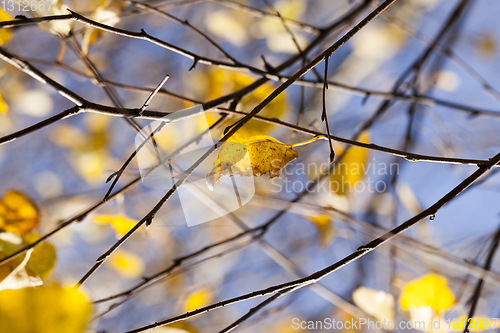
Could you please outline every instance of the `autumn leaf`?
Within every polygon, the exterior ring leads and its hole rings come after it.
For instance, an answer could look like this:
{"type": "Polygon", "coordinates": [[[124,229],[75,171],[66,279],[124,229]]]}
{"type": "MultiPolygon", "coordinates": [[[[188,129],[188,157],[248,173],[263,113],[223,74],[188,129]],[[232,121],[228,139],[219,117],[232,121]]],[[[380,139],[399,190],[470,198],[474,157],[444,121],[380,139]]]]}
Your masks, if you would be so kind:
{"type": "Polygon", "coordinates": [[[87,320],[91,312],[91,306],[83,294],[73,288],[63,288],[55,284],[44,287],[32,287],[13,290],[6,290],[0,291],[0,321],[2,328],[2,332],[29,333],[80,333],[84,331],[87,325],[87,320]]]}
{"type": "Polygon", "coordinates": [[[121,274],[123,276],[127,278],[134,279],[140,277],[144,271],[144,264],[141,258],[137,255],[131,252],[125,250],[119,249],[107,260],[107,264],[114,270],[121,274]]]}
{"type": "Polygon", "coordinates": [[[36,208],[32,202],[22,193],[14,191],[6,191],[4,198],[0,202],[0,229],[20,235],[25,234],[37,227],[39,220],[39,216],[36,208]]]}
{"type": "MultiPolygon", "coordinates": [[[[348,195],[356,184],[357,183],[362,180],[365,174],[363,167],[366,168],[365,163],[366,165],[369,149],[353,146],[352,145],[346,153],[341,161],[337,163],[330,177],[330,180],[332,184],[332,190],[340,195],[348,195]]],[[[368,132],[361,135],[361,143],[368,143],[370,137],[368,132]]],[[[338,155],[342,154],[342,149],[336,149],[338,155]]]]}
{"type": "MultiPolygon", "coordinates": [[[[28,286],[37,286],[42,284],[42,280],[48,276],[54,266],[56,259],[56,252],[54,246],[48,242],[43,242],[27,253],[19,256],[0,265],[0,290],[9,289],[16,289],[28,286]]],[[[16,252],[26,245],[32,243],[41,237],[37,232],[21,236],[11,233],[4,232],[0,234],[0,259],[8,256],[16,252]]]]}
{"type": "MultiPolygon", "coordinates": [[[[43,280],[49,275],[53,268],[55,264],[56,260],[56,250],[52,243],[47,242],[43,242],[36,246],[35,246],[30,258],[26,265],[27,272],[39,277],[43,280]]],[[[23,236],[25,244],[29,244],[33,243],[39,239],[40,236],[37,232],[23,236]]]]}
{"type": "MultiPolygon", "coordinates": [[[[2,45],[8,41],[10,40],[12,34],[11,29],[0,29],[0,45],[2,45]]],[[[3,10],[0,9],[0,20],[1,22],[5,21],[9,21],[14,20],[8,13],[3,10]]]]}
{"type": "MultiPolygon", "coordinates": [[[[205,74],[197,79],[197,82],[205,82],[203,88],[206,99],[211,100],[238,90],[243,88],[253,83],[256,79],[251,76],[242,73],[225,71],[219,68],[211,69],[205,74]]],[[[272,84],[268,83],[261,86],[241,100],[238,106],[237,110],[251,110],[272,93],[276,87],[272,84]]],[[[287,110],[289,110],[288,102],[283,92],[274,99],[259,112],[259,116],[281,119],[285,116],[287,110]]],[[[274,125],[255,120],[249,120],[238,132],[241,136],[246,137],[267,133],[274,125]]],[[[211,122],[215,121],[219,117],[207,115],[207,119],[211,122]]]]}
{"type": "Polygon", "coordinates": [[[242,177],[259,176],[269,173],[269,178],[274,178],[279,176],[283,168],[291,161],[298,157],[298,152],[293,149],[293,145],[287,145],[271,137],[263,135],[257,135],[246,139],[237,134],[233,134],[218,150],[218,157],[211,172],[207,176],[207,184],[210,189],[224,176],[231,176],[238,175],[242,177]]]}
{"type": "Polygon", "coordinates": [[[394,303],[395,305],[394,297],[390,294],[380,290],[376,290],[364,287],[360,287],[354,291],[352,296],[355,304],[362,310],[379,321],[394,321],[395,316],[394,311],[394,303]]]}
{"type": "MultiPolygon", "coordinates": [[[[124,7],[124,3],[120,1],[107,1],[100,4],[94,11],[90,17],[93,20],[105,24],[109,26],[115,26],[120,20],[120,15],[124,7]]],[[[97,42],[98,38],[105,32],[103,30],[94,28],[86,29],[83,35],[82,50],[84,54],[88,54],[90,46],[97,42]]]]}
{"type": "Polygon", "coordinates": [[[329,217],[324,215],[319,215],[315,216],[308,216],[307,219],[314,224],[317,230],[321,247],[325,247],[329,246],[335,237],[335,230],[329,217]]]}
{"type": "Polygon", "coordinates": [[[416,307],[429,306],[438,314],[448,309],[454,305],[455,301],[452,291],[448,287],[446,278],[433,274],[429,274],[407,283],[404,285],[400,298],[400,305],[403,310],[408,310],[412,307],[416,307]]]}
{"type": "Polygon", "coordinates": [[[107,149],[110,141],[110,132],[108,128],[112,120],[108,117],[98,114],[87,114],[85,118],[85,130],[83,130],[71,125],[61,124],[56,127],[50,134],[52,141],[61,146],[68,148],[68,160],[78,174],[90,184],[101,184],[108,176],[108,166],[112,161],[111,155],[107,149]]]}
{"type": "Polygon", "coordinates": [[[29,273],[26,266],[33,252],[33,249],[30,249],[23,257],[22,262],[18,265],[11,271],[8,274],[0,283],[0,290],[15,289],[21,289],[21,288],[38,286],[43,284],[42,280],[37,276],[29,273]]]}
{"type": "Polygon", "coordinates": [[[244,46],[248,41],[248,32],[246,27],[242,24],[241,19],[242,17],[235,17],[235,11],[215,11],[210,14],[212,15],[206,17],[205,24],[209,32],[216,36],[226,40],[237,46],[244,46]]]}
{"type": "Polygon", "coordinates": [[[127,216],[123,214],[110,215],[106,215],[97,215],[93,217],[93,220],[97,222],[99,225],[107,224],[111,225],[115,229],[118,234],[124,235],[134,227],[137,223],[137,221],[132,219],[127,216]]]}
{"type": "MultiPolygon", "coordinates": [[[[0,114],[3,113],[7,112],[8,110],[8,106],[4,100],[1,94],[0,95],[0,114]]],[[[6,29],[0,29],[0,32],[4,30],[6,29]]],[[[1,34],[0,37],[1,39],[1,34]]]]}
{"type": "MultiPolygon", "coordinates": [[[[60,0],[51,0],[51,2],[37,0],[37,9],[33,12],[38,16],[64,15],[69,14],[67,10],[69,7],[60,0]],[[44,7],[40,6],[40,2],[45,5],[44,7]]],[[[57,21],[45,22],[38,25],[44,30],[52,34],[59,35],[57,34],[65,35],[69,34],[73,26],[72,20],[55,20],[57,21]]]]}
{"type": "Polygon", "coordinates": [[[210,289],[206,288],[202,288],[188,295],[185,306],[185,311],[188,312],[201,308],[211,302],[213,298],[213,295],[210,289]]]}

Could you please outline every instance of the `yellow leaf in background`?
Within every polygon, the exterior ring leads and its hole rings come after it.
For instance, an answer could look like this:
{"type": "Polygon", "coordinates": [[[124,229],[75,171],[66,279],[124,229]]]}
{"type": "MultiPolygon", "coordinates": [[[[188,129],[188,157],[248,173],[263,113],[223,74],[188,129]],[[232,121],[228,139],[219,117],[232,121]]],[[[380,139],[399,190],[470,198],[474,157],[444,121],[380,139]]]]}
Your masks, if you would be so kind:
{"type": "Polygon", "coordinates": [[[202,288],[188,295],[185,307],[185,312],[189,312],[203,307],[207,305],[212,301],[213,297],[213,295],[210,289],[206,288],[202,288]]]}
{"type": "MultiPolygon", "coordinates": [[[[37,5],[37,9],[34,12],[35,16],[65,15],[68,14],[68,5],[64,4],[63,1],[57,0],[51,0],[51,4],[47,1],[39,0],[30,0],[37,5]],[[40,6],[43,2],[44,7],[40,6]]],[[[56,20],[58,21],[47,22],[41,23],[39,26],[44,30],[52,34],[59,35],[57,34],[67,35],[71,30],[73,26],[73,20],[56,20]]]]}
{"type": "MultiPolygon", "coordinates": [[[[27,253],[0,265],[0,290],[7,289],[15,289],[27,286],[34,286],[42,284],[42,280],[47,277],[55,264],[56,256],[55,249],[51,243],[43,242],[27,253]]],[[[30,244],[39,239],[40,235],[37,232],[21,236],[11,233],[4,232],[0,234],[0,259],[10,255],[16,252],[27,244],[30,244]]]]}
{"type": "Polygon", "coordinates": [[[123,276],[132,279],[140,277],[144,271],[144,264],[141,258],[137,255],[131,252],[119,249],[107,260],[108,265],[123,276]]]}
{"type": "Polygon", "coordinates": [[[132,219],[127,216],[123,214],[118,214],[114,215],[95,215],[92,219],[101,225],[105,224],[109,224],[114,227],[117,233],[124,235],[134,227],[137,223],[137,221],[132,219]]]}
{"type": "Polygon", "coordinates": [[[32,273],[39,277],[43,280],[49,275],[53,268],[55,264],[56,260],[56,251],[53,245],[47,242],[43,242],[35,247],[28,262],[26,266],[28,273],[32,273]]]}
{"type": "Polygon", "coordinates": [[[403,310],[408,310],[412,307],[430,306],[437,314],[448,309],[454,305],[455,301],[452,291],[448,287],[446,278],[433,274],[429,274],[407,283],[404,285],[400,298],[400,304],[403,310]]]}
{"type": "Polygon", "coordinates": [[[394,297],[390,294],[380,290],[376,290],[364,287],[360,287],[354,291],[352,296],[355,304],[362,310],[379,321],[394,321],[395,316],[394,311],[394,306],[395,304],[394,297]]]}
{"type": "Polygon", "coordinates": [[[53,285],[42,287],[33,287],[14,290],[6,290],[0,291],[0,320],[2,332],[29,333],[80,333],[84,331],[87,325],[87,320],[91,312],[91,306],[83,294],[73,288],[63,288],[54,284],[53,285]]]}
{"type": "Polygon", "coordinates": [[[25,196],[22,193],[14,191],[8,191],[0,202],[0,229],[20,235],[26,234],[26,233],[37,227],[39,220],[39,216],[37,210],[32,202],[25,196]]]}
{"type": "MultiPolygon", "coordinates": [[[[367,161],[369,150],[364,148],[353,146],[352,145],[339,163],[337,163],[330,177],[331,187],[333,191],[340,195],[346,195],[350,194],[356,184],[364,178],[365,171],[364,168],[367,169],[365,165],[367,161]]],[[[368,132],[364,132],[361,136],[360,142],[364,143],[368,143],[370,137],[368,132]]],[[[341,149],[336,150],[338,157],[343,153],[341,149]]]]}
{"type": "MultiPolygon", "coordinates": [[[[0,260],[16,252],[23,246],[22,239],[19,235],[6,232],[2,232],[4,233],[0,233],[0,260]]],[[[12,273],[25,259],[25,254],[6,262],[0,266],[0,283],[12,273]]]]}
{"type": "MultiPolygon", "coordinates": [[[[4,113],[8,111],[8,106],[3,99],[2,95],[0,93],[0,113],[4,113]]],[[[0,30],[1,32],[1,28],[0,30]]],[[[0,37],[1,39],[1,35],[0,37]]]]}
{"type": "Polygon", "coordinates": [[[51,134],[51,138],[55,143],[68,148],[68,160],[79,175],[91,184],[101,184],[109,175],[107,170],[112,160],[111,155],[107,149],[110,142],[110,134],[109,125],[112,120],[108,117],[98,114],[86,114],[85,121],[86,129],[82,130],[74,126],[68,125],[58,125],[51,134]]]}
{"type": "MultiPolygon", "coordinates": [[[[214,69],[209,69],[207,74],[198,81],[202,81],[204,77],[206,80],[204,88],[204,98],[211,100],[243,88],[254,82],[257,79],[242,73],[224,71],[219,68],[214,69]]],[[[261,86],[244,98],[238,105],[237,110],[243,110],[246,112],[250,111],[267,97],[275,90],[275,86],[271,84],[266,84],[261,86]]],[[[263,109],[259,112],[259,116],[282,119],[289,108],[285,94],[281,93],[263,109]]],[[[260,134],[265,134],[275,125],[255,120],[250,120],[237,132],[242,136],[247,137],[260,134]]],[[[209,124],[219,118],[214,116],[210,116],[209,124]]]]}
{"type": "Polygon", "coordinates": [[[282,17],[289,19],[299,20],[307,10],[307,1],[303,0],[278,0],[274,4],[275,9],[279,12],[282,17]]]}
{"type": "Polygon", "coordinates": [[[205,24],[209,32],[214,35],[218,37],[226,40],[236,46],[245,46],[248,42],[248,38],[247,29],[237,17],[235,17],[234,11],[213,11],[210,15],[206,16],[205,24]]]}
{"type": "Polygon", "coordinates": [[[237,175],[242,177],[259,176],[269,173],[269,178],[278,177],[285,166],[291,161],[298,157],[298,152],[292,149],[292,145],[285,144],[271,137],[262,135],[257,135],[246,139],[237,134],[233,134],[218,150],[218,157],[213,169],[207,176],[207,184],[212,190],[216,183],[218,183],[222,176],[237,175]]]}
{"type": "Polygon", "coordinates": [[[57,124],[50,133],[50,137],[53,142],[63,147],[70,148],[77,148],[81,146],[81,144],[87,140],[87,133],[80,129],[75,126],[67,124],[57,124]]]}
{"type": "Polygon", "coordinates": [[[161,333],[197,333],[198,331],[194,328],[186,323],[182,321],[165,326],[162,326],[154,329],[150,332],[161,333]]]}
{"type": "MultiPolygon", "coordinates": [[[[275,86],[270,84],[265,84],[256,89],[254,92],[244,98],[241,103],[245,110],[250,111],[271,94],[275,90],[275,86]]],[[[259,112],[259,115],[264,117],[281,119],[288,108],[287,101],[283,92],[267,105],[263,110],[259,112]]],[[[250,120],[239,130],[239,134],[243,136],[250,136],[259,134],[263,134],[270,130],[275,125],[255,120],[250,120]]],[[[255,79],[240,73],[235,72],[231,72],[230,77],[234,84],[234,89],[237,90],[241,89],[249,85],[255,81],[255,79]]]]}
{"type": "Polygon", "coordinates": [[[307,216],[308,220],[314,224],[317,229],[321,247],[325,247],[329,246],[335,237],[335,230],[329,217],[324,215],[319,215],[317,216],[307,216]]]}
{"type": "Polygon", "coordinates": [[[0,283],[0,290],[15,289],[22,289],[20,288],[39,286],[43,284],[42,280],[39,277],[28,271],[26,266],[28,261],[31,259],[31,255],[33,252],[33,248],[24,255],[21,263],[11,271],[9,273],[0,283]]]}
{"type": "MultiPolygon", "coordinates": [[[[11,29],[0,29],[0,45],[4,44],[5,43],[10,40],[12,34],[11,29]]],[[[0,9],[0,20],[1,22],[6,21],[10,21],[15,19],[10,16],[10,15],[3,10],[0,9]]]]}
{"type": "MultiPolygon", "coordinates": [[[[470,318],[468,330],[477,332],[499,328],[500,324],[497,319],[491,319],[487,317],[481,316],[470,318]]],[[[465,324],[469,321],[467,316],[462,317],[457,319],[452,320],[449,324],[452,332],[463,332],[465,328],[465,324]]]]}
{"type": "Polygon", "coordinates": [[[495,55],[497,50],[497,43],[495,37],[490,34],[483,34],[483,35],[479,37],[476,41],[476,46],[479,53],[481,55],[484,57],[491,57],[495,55]]]}
{"type": "MultiPolygon", "coordinates": [[[[111,3],[107,1],[101,3],[101,5],[97,7],[90,17],[94,21],[105,24],[109,26],[113,26],[117,24],[120,20],[120,15],[124,7],[124,3],[120,1],[111,1],[111,3]]],[[[95,43],[98,39],[104,32],[103,30],[94,28],[86,29],[83,35],[82,50],[84,54],[88,54],[89,49],[91,45],[95,43]]]]}

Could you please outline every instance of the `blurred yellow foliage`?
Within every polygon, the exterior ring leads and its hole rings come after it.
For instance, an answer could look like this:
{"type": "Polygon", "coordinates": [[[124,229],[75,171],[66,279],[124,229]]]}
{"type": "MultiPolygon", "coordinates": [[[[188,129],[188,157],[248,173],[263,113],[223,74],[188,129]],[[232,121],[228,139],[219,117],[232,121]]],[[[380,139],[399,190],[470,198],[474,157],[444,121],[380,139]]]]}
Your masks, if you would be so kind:
{"type": "Polygon", "coordinates": [[[353,292],[353,300],[356,305],[362,310],[379,321],[394,321],[395,317],[394,310],[394,303],[395,305],[394,297],[390,294],[381,290],[375,290],[370,288],[364,287],[360,287],[353,292]]]}
{"type": "MultiPolygon", "coordinates": [[[[218,68],[216,69],[209,69],[206,78],[204,93],[207,100],[211,100],[243,88],[253,83],[256,79],[250,76],[241,73],[233,72],[228,72],[218,68]]],[[[275,87],[269,83],[261,86],[248,95],[240,102],[238,110],[242,109],[246,112],[250,111],[267,97],[274,91],[275,87]]],[[[282,119],[289,107],[288,102],[283,92],[267,105],[258,115],[265,117],[282,119]]],[[[241,135],[245,137],[266,133],[275,125],[254,120],[250,120],[237,132],[241,135]]],[[[213,116],[213,120],[218,119],[213,116]]]]}
{"type": "MultiPolygon", "coordinates": [[[[99,1],[101,2],[95,9],[90,17],[93,20],[107,25],[112,26],[116,25],[120,20],[120,15],[122,10],[125,6],[125,3],[121,1],[99,1]]],[[[88,54],[90,46],[97,42],[98,38],[105,32],[103,30],[94,28],[86,29],[83,35],[82,48],[83,53],[88,54]]]]}
{"type": "Polygon", "coordinates": [[[483,34],[476,40],[476,44],[477,50],[481,56],[486,57],[492,57],[496,54],[497,50],[497,42],[495,38],[495,37],[490,34],[483,34]]]}
{"type": "Polygon", "coordinates": [[[314,224],[317,230],[319,238],[320,244],[323,247],[328,247],[335,238],[335,230],[329,217],[325,215],[318,215],[316,216],[308,216],[307,219],[314,224]]]}
{"type": "Polygon", "coordinates": [[[6,290],[0,291],[0,320],[2,332],[29,333],[81,333],[87,327],[87,320],[91,312],[91,306],[83,294],[73,288],[63,288],[55,284],[49,286],[24,288],[15,290],[6,290]]]}
{"type": "MultiPolygon", "coordinates": [[[[348,195],[357,182],[361,181],[365,177],[364,167],[367,161],[369,150],[361,147],[351,146],[341,161],[336,164],[335,168],[330,177],[330,181],[332,182],[332,188],[338,195],[348,195]]],[[[362,133],[360,142],[364,143],[368,143],[370,139],[370,136],[368,132],[362,133]]],[[[342,153],[343,149],[336,148],[336,152],[339,157],[342,153]]]]}
{"type": "MultiPolygon", "coordinates": [[[[7,289],[15,289],[26,286],[34,286],[42,284],[42,280],[46,278],[52,270],[56,261],[56,249],[51,243],[43,242],[36,246],[26,254],[21,255],[0,265],[0,290],[7,289]]],[[[5,232],[1,234],[0,243],[0,259],[11,255],[19,250],[23,247],[34,242],[40,238],[40,235],[36,232],[23,235],[22,237],[16,234],[5,232]]]]}
{"type": "MultiPolygon", "coordinates": [[[[2,45],[8,41],[10,40],[12,34],[11,29],[0,29],[0,45],[2,45]]],[[[14,20],[10,15],[3,10],[0,9],[0,20],[1,22],[5,21],[9,21],[14,20]]]]}
{"type": "Polygon", "coordinates": [[[0,202],[0,229],[20,235],[25,234],[37,227],[39,220],[39,215],[33,203],[22,193],[14,191],[8,191],[0,202]]]}
{"type": "Polygon", "coordinates": [[[59,145],[68,148],[69,152],[68,160],[76,171],[81,176],[89,183],[94,184],[100,184],[106,179],[107,175],[106,171],[108,166],[112,159],[108,150],[108,146],[110,141],[109,125],[112,120],[111,117],[95,114],[86,114],[85,122],[86,128],[83,130],[71,125],[61,124],[54,128],[54,130],[50,133],[52,141],[59,145]]]}
{"type": "MultiPolygon", "coordinates": [[[[53,244],[48,242],[43,242],[36,246],[35,246],[33,251],[26,265],[27,271],[39,277],[43,280],[49,275],[56,262],[56,250],[53,244]]],[[[38,240],[40,236],[37,231],[23,236],[24,241],[27,245],[33,243],[38,240]]]]}
{"type": "Polygon", "coordinates": [[[269,178],[278,177],[285,166],[291,161],[298,157],[298,152],[292,149],[292,145],[285,144],[269,136],[261,135],[253,136],[247,139],[235,133],[219,148],[218,157],[213,169],[207,176],[207,183],[210,189],[219,181],[221,177],[231,175],[238,175],[242,177],[259,176],[269,173],[269,178]]]}
{"type": "MultiPolygon", "coordinates": [[[[8,111],[8,106],[5,102],[1,94],[0,95],[0,113],[4,113],[8,111]]],[[[2,31],[1,29],[0,31],[2,31]]]]}
{"type": "Polygon", "coordinates": [[[106,215],[95,215],[93,218],[94,221],[101,225],[105,224],[109,224],[115,229],[118,234],[125,235],[129,231],[136,225],[137,221],[132,219],[127,216],[123,214],[110,215],[106,215]]]}
{"type": "Polygon", "coordinates": [[[202,288],[188,295],[185,306],[185,311],[188,312],[193,311],[207,305],[212,301],[213,297],[213,295],[210,289],[206,288],[202,288]]]}
{"type": "Polygon", "coordinates": [[[131,252],[119,249],[108,259],[107,264],[113,269],[119,273],[124,277],[132,279],[140,277],[144,271],[144,264],[141,258],[137,255],[131,252]]]}
{"type": "Polygon", "coordinates": [[[448,309],[454,305],[455,301],[452,291],[448,287],[446,278],[433,274],[428,274],[405,284],[401,293],[400,300],[400,305],[403,310],[408,310],[412,307],[430,306],[437,314],[448,309]]]}

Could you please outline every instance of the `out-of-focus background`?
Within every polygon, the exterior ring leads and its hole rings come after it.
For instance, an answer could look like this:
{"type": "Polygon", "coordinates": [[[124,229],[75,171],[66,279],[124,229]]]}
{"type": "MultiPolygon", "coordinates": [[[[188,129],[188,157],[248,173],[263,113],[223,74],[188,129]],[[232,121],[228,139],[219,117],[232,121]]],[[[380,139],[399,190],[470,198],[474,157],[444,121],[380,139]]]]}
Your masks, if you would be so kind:
{"type": "MultiPolygon", "coordinates": [[[[241,226],[261,226],[282,209],[287,211],[274,222],[261,239],[244,238],[211,249],[186,260],[143,290],[93,305],[87,330],[99,332],[122,332],[256,290],[308,275],[345,257],[360,246],[429,207],[478,168],[473,165],[408,161],[381,151],[350,146],[342,160],[346,168],[326,177],[326,189],[310,189],[298,203],[289,204],[329,163],[328,141],[320,140],[294,148],[300,156],[286,166],[279,178],[255,177],[255,197],[241,209],[213,221],[188,228],[177,194],[165,203],[149,228],[142,228],[124,243],[80,288],[90,303],[128,290],[169,267],[172,261],[241,233],[241,226]],[[346,189],[333,188],[328,184],[344,185],[347,180],[354,186],[346,189]]],[[[487,160],[499,152],[500,80],[498,2],[493,0],[399,0],[332,55],[329,64],[326,106],[330,131],[334,136],[425,155],[487,160]],[[428,50],[428,54],[411,74],[401,77],[428,50]],[[385,101],[390,105],[379,113],[385,101]]],[[[442,321],[440,331],[461,331],[464,326],[448,327],[448,320],[467,317],[478,279],[486,275],[474,317],[496,318],[500,312],[498,262],[494,256],[489,275],[481,269],[489,253],[494,253],[494,237],[499,227],[499,184],[495,169],[438,212],[375,251],[324,278],[315,286],[304,288],[280,298],[238,327],[238,332],[325,332],[293,327],[293,321],[362,318],[382,320],[442,321]]],[[[295,56],[296,61],[279,73],[287,78],[327,48],[376,7],[380,1],[314,0],[292,0],[146,1],[147,6],[127,1],[53,1],[51,10],[22,11],[23,6],[5,4],[2,21],[22,16],[64,15],[70,9],[94,21],[131,32],[140,31],[200,57],[252,67],[269,72],[295,56]],[[319,36],[324,36],[305,57],[296,55],[319,36]],[[214,46],[195,30],[213,40],[214,46]]],[[[166,74],[171,76],[147,109],[169,113],[222,97],[247,86],[263,76],[246,70],[197,63],[185,56],[149,42],[96,29],[72,19],[0,30],[3,49],[26,61],[57,82],[93,103],[139,109],[166,74]],[[107,84],[99,83],[96,71],[107,84]]],[[[83,112],[0,146],[0,217],[2,258],[12,253],[8,243],[18,249],[56,228],[59,224],[100,202],[110,186],[105,180],[121,167],[135,148],[136,131],[124,118],[83,112]],[[26,228],[8,228],[8,211],[28,220],[26,228]]],[[[35,284],[73,286],[115,242],[150,211],[168,189],[151,189],[139,181],[48,239],[54,251],[38,251],[51,268],[44,267],[35,284]]],[[[51,86],[38,81],[2,60],[0,67],[0,136],[8,135],[75,106],[51,86]]],[[[325,123],[321,121],[324,61],[267,106],[260,115],[326,134],[325,123]]],[[[218,332],[264,299],[257,298],[225,307],[176,324],[177,332],[218,332]]],[[[238,132],[244,138],[267,134],[288,145],[310,139],[310,135],[253,119],[238,132]]],[[[248,113],[280,84],[272,79],[243,98],[236,109],[248,113]]],[[[191,134],[175,128],[158,134],[158,147],[169,149],[191,134]]],[[[141,175],[134,159],[121,177],[115,192],[141,175]]],[[[235,115],[212,130],[216,140],[225,128],[240,117],[235,115]]],[[[333,142],[337,158],[349,145],[333,142]]],[[[208,112],[210,125],[218,119],[218,112],[208,112]]],[[[135,119],[141,128],[151,121],[135,119]]],[[[8,277],[14,268],[0,267],[8,277]]],[[[195,172],[192,177],[205,177],[204,172],[195,172]]],[[[175,332],[164,327],[158,332],[175,332]]]]}

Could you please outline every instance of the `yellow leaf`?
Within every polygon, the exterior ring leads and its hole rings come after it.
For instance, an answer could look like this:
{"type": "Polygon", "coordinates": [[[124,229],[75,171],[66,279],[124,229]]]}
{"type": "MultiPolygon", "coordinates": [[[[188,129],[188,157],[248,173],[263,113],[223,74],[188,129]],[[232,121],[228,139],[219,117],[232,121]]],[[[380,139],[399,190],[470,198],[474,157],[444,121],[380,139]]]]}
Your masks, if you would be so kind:
{"type": "MultiPolygon", "coordinates": [[[[0,45],[2,45],[8,41],[10,40],[12,34],[11,29],[0,29],[0,45]]],[[[10,15],[3,10],[0,9],[0,20],[1,22],[5,21],[9,21],[14,20],[10,15]]]]}
{"type": "Polygon", "coordinates": [[[213,295],[210,289],[206,288],[202,288],[188,295],[185,307],[185,311],[188,312],[193,311],[207,305],[212,301],[213,297],[213,295]]]}
{"type": "Polygon", "coordinates": [[[390,294],[380,290],[375,290],[368,288],[364,287],[360,287],[354,291],[352,296],[354,302],[359,308],[379,321],[394,321],[395,316],[394,311],[394,297],[390,294]]]}
{"type": "Polygon", "coordinates": [[[329,217],[324,215],[320,215],[316,216],[307,216],[308,220],[316,226],[319,237],[321,247],[326,247],[331,244],[331,243],[335,237],[335,230],[329,217]]]}
{"type": "MultiPolygon", "coordinates": [[[[23,246],[22,239],[19,235],[14,234],[6,232],[2,232],[4,233],[0,233],[0,260],[16,252],[23,246]]],[[[24,261],[25,255],[22,255],[18,257],[6,262],[0,266],[0,283],[8,276],[24,261]]]]}
{"type": "Polygon", "coordinates": [[[137,221],[132,219],[127,216],[123,214],[118,214],[114,215],[97,215],[93,217],[94,221],[95,221],[99,224],[109,224],[114,227],[118,234],[124,235],[134,227],[137,223],[137,221]]]}
{"type": "Polygon", "coordinates": [[[446,278],[433,274],[429,274],[405,284],[400,297],[400,304],[403,310],[408,310],[412,307],[430,306],[437,314],[448,309],[455,303],[454,297],[452,292],[448,287],[446,278]]]}
{"type": "Polygon", "coordinates": [[[28,273],[32,273],[39,277],[43,280],[49,275],[55,264],[56,260],[56,251],[53,245],[47,242],[43,242],[35,247],[28,262],[26,266],[28,273]]]}
{"type": "MultiPolygon", "coordinates": [[[[42,284],[42,279],[46,278],[52,269],[55,263],[56,257],[55,249],[52,244],[45,242],[38,245],[32,250],[28,252],[30,256],[24,255],[20,256],[0,265],[0,290],[7,289],[16,289],[22,287],[40,285],[42,284]],[[6,281],[7,276],[10,278],[6,281]]],[[[30,244],[39,239],[40,235],[37,232],[21,236],[14,234],[5,232],[0,234],[0,259],[10,255],[16,252],[27,244],[30,244]]]]}
{"type": "Polygon", "coordinates": [[[207,184],[212,190],[214,185],[219,182],[220,178],[224,176],[238,175],[242,177],[256,176],[260,176],[268,173],[270,178],[278,177],[285,165],[298,157],[298,152],[292,149],[292,145],[285,144],[269,136],[259,135],[254,136],[247,139],[243,138],[237,134],[233,134],[218,150],[218,157],[213,169],[207,176],[207,184]]]}
{"type": "Polygon", "coordinates": [[[12,290],[6,290],[0,291],[0,320],[2,332],[29,333],[80,333],[84,331],[87,325],[87,320],[91,312],[91,304],[86,300],[85,296],[73,288],[63,288],[54,284],[54,285],[43,287],[34,287],[12,290]]]}
{"type": "Polygon", "coordinates": [[[0,284],[0,290],[13,289],[21,289],[27,287],[31,287],[38,286],[43,284],[42,280],[37,276],[32,273],[30,274],[26,268],[27,263],[33,252],[33,248],[24,255],[21,263],[16,267],[4,278],[0,284]]]}
{"type": "MultiPolygon", "coordinates": [[[[2,95],[0,93],[0,113],[4,113],[8,111],[8,106],[3,99],[2,95]]],[[[0,32],[2,31],[1,29],[0,32]]],[[[0,37],[1,39],[1,34],[0,37]]],[[[3,30],[5,30],[4,28],[3,30]]]]}
{"type": "MultiPolygon", "coordinates": [[[[210,69],[206,78],[206,85],[205,87],[206,99],[214,99],[226,94],[230,93],[243,88],[253,83],[256,79],[250,76],[241,73],[233,72],[228,72],[218,68],[216,69],[210,69]]],[[[238,110],[250,111],[267,97],[275,90],[275,86],[271,84],[265,84],[255,90],[241,101],[238,106],[238,110]]],[[[288,102],[283,92],[267,105],[264,109],[259,112],[259,116],[281,119],[285,115],[285,111],[289,109],[288,102]]],[[[246,137],[266,133],[275,125],[255,120],[249,120],[238,132],[241,136],[246,137]]],[[[215,116],[208,116],[209,124],[219,118],[215,116]]]]}
{"type": "MultiPolygon", "coordinates": [[[[337,163],[330,177],[331,187],[333,191],[340,195],[347,195],[353,191],[357,183],[363,180],[365,171],[363,168],[367,161],[368,153],[368,149],[354,146],[352,145],[339,163],[337,163]]],[[[369,143],[369,133],[367,132],[361,135],[361,143],[369,143]]],[[[342,155],[342,150],[337,149],[337,154],[342,155]]]]}
{"type": "MultiPolygon", "coordinates": [[[[30,0],[37,5],[37,9],[33,12],[38,16],[63,15],[68,14],[67,10],[69,7],[60,0],[51,0],[51,4],[47,1],[37,0],[30,0]],[[42,2],[45,6],[43,7],[41,6],[42,2]],[[50,4],[50,10],[48,9],[50,4]]],[[[39,25],[42,29],[52,34],[59,35],[57,34],[67,35],[71,30],[73,26],[72,20],[56,20],[58,21],[44,22],[39,25]]]]}
{"type": "Polygon", "coordinates": [[[85,116],[86,131],[83,131],[73,126],[63,125],[58,126],[50,138],[58,144],[69,148],[68,160],[77,172],[83,178],[89,183],[101,183],[108,175],[107,169],[112,159],[110,154],[107,149],[110,139],[108,127],[111,121],[109,118],[99,114],[89,114],[85,116]]]}
{"type": "Polygon", "coordinates": [[[20,235],[26,234],[26,233],[37,227],[39,220],[39,215],[33,203],[25,196],[22,193],[14,191],[8,191],[0,202],[0,229],[20,235]]]}
{"type": "Polygon", "coordinates": [[[109,258],[107,262],[110,267],[125,277],[132,279],[140,277],[144,271],[144,264],[141,258],[135,254],[131,252],[119,249],[109,258]]]}
{"type": "Polygon", "coordinates": [[[241,21],[234,15],[234,11],[214,11],[205,19],[205,24],[209,32],[216,36],[226,40],[237,46],[244,46],[248,41],[247,27],[244,26],[241,21]]]}
{"type": "MultiPolygon", "coordinates": [[[[98,6],[92,14],[90,18],[97,22],[103,23],[110,26],[115,26],[120,20],[120,15],[124,5],[121,1],[112,1],[110,6],[106,6],[110,3],[107,1],[102,3],[98,6]]],[[[86,29],[83,35],[82,48],[83,54],[88,54],[89,48],[92,44],[93,45],[104,32],[104,31],[99,29],[93,28],[89,28],[91,29],[86,29]]]]}

